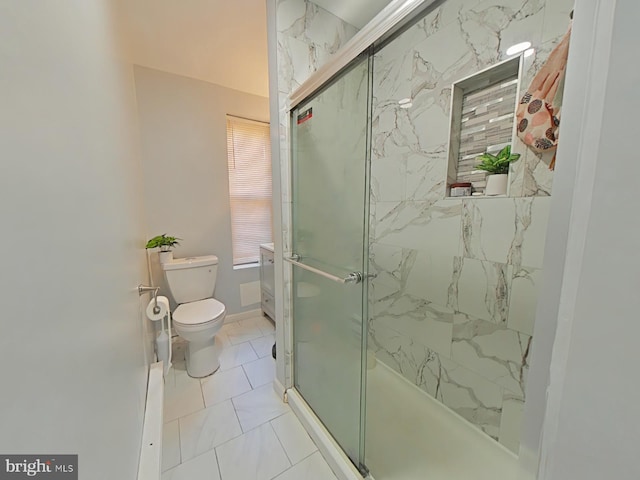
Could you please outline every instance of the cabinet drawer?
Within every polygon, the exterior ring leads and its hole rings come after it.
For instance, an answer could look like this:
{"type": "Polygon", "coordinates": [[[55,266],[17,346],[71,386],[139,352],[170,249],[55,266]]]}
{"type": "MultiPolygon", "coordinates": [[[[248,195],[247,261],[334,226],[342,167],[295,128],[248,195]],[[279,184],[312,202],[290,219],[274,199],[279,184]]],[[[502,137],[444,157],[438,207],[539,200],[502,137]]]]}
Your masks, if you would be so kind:
{"type": "Polygon", "coordinates": [[[263,289],[261,292],[261,307],[263,312],[267,315],[273,320],[275,320],[275,303],[273,295],[267,292],[263,289]]]}

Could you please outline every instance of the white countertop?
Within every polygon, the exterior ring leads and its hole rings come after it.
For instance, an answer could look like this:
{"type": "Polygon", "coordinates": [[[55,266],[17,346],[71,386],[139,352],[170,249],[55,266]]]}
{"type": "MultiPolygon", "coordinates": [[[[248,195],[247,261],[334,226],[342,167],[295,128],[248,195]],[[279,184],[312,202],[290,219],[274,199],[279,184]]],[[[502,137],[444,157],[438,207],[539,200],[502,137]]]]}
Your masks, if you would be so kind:
{"type": "Polygon", "coordinates": [[[260,248],[263,248],[272,252],[274,252],[274,243],[266,243],[264,244],[260,244],[260,248]]]}

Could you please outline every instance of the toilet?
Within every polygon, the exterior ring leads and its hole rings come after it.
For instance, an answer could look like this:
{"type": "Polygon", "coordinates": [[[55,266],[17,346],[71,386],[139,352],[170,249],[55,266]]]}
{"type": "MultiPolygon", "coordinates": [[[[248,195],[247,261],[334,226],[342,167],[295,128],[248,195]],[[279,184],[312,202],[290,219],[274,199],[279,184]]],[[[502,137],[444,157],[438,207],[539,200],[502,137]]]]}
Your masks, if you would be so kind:
{"type": "Polygon", "coordinates": [[[174,300],[179,304],[172,315],[174,329],[178,335],[187,341],[187,346],[185,354],[187,372],[189,376],[197,378],[205,377],[215,372],[219,367],[219,349],[216,345],[215,336],[222,327],[226,313],[225,305],[212,297],[214,292],[217,274],[218,258],[214,255],[196,257],[178,258],[162,264],[166,280],[174,300]]]}

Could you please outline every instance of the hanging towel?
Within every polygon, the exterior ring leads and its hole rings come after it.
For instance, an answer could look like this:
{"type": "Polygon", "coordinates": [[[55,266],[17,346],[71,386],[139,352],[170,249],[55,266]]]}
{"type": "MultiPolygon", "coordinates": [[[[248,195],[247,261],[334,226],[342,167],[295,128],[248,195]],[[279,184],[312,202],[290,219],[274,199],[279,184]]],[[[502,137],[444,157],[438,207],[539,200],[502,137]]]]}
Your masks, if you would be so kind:
{"type": "MultiPolygon", "coordinates": [[[[517,109],[516,116],[518,124],[517,134],[522,141],[534,151],[538,153],[554,152],[557,147],[565,72],[567,63],[571,25],[568,31],[550,55],[547,61],[533,79],[530,86],[522,97],[517,109]]],[[[555,164],[555,153],[549,168],[553,171],[555,164]]]]}

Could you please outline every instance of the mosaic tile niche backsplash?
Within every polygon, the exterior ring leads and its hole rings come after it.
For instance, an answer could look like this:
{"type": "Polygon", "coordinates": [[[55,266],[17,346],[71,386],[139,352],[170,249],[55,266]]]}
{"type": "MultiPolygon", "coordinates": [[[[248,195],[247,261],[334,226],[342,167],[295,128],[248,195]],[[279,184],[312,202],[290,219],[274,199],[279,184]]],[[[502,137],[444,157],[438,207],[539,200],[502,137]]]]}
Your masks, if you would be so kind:
{"type": "Polygon", "coordinates": [[[370,271],[378,273],[369,290],[369,347],[381,361],[517,454],[527,375],[553,177],[547,166],[551,159],[532,154],[518,139],[513,143],[513,151],[523,156],[510,167],[510,198],[446,198],[447,153],[451,84],[505,59],[505,49],[514,44],[530,40],[536,53],[524,59],[522,85],[526,87],[567,30],[574,0],[447,0],[375,55],[374,68],[370,240],[370,271]],[[412,108],[399,108],[398,99],[411,98],[412,108]]]}

